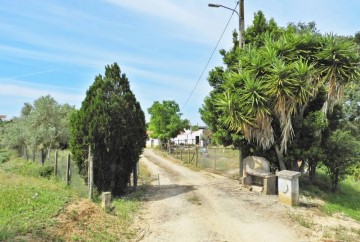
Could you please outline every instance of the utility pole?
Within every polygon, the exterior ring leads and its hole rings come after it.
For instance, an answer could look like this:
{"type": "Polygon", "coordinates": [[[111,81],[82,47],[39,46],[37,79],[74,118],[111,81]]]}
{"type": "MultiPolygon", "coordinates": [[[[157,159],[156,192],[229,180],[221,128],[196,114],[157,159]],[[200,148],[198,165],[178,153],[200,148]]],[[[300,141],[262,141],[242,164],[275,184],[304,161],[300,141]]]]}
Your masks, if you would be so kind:
{"type": "Polygon", "coordinates": [[[240,1],[236,3],[239,4],[239,12],[234,9],[228,7],[220,4],[216,4],[210,3],[207,5],[210,7],[214,7],[218,8],[221,7],[230,10],[234,12],[238,15],[239,19],[239,37],[238,35],[239,43],[239,48],[244,48],[245,44],[245,40],[244,33],[245,29],[244,12],[244,0],[240,0],[240,1]]]}
{"type": "Polygon", "coordinates": [[[245,29],[244,12],[244,0],[240,0],[239,9],[239,42],[239,46],[240,48],[244,48],[245,44],[245,40],[244,33],[245,29]]]}
{"type": "MultiPolygon", "coordinates": [[[[234,12],[238,15],[239,19],[239,37],[238,35],[239,43],[239,48],[244,48],[245,44],[245,40],[244,33],[245,29],[244,12],[244,0],[240,0],[236,3],[239,4],[239,12],[234,9],[224,6],[220,4],[216,4],[210,3],[207,5],[210,7],[214,7],[218,8],[221,7],[230,10],[234,12]]],[[[243,174],[243,170],[242,147],[239,147],[239,174],[240,178],[239,181],[241,184],[243,174]]]]}

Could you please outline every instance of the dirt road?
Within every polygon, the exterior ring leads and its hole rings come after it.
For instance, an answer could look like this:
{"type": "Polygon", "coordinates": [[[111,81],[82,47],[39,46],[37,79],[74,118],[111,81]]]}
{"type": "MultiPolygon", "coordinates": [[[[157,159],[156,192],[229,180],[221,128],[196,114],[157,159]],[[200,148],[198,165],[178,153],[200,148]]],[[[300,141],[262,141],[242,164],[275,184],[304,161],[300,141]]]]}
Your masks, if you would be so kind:
{"type": "Polygon", "coordinates": [[[149,189],[141,216],[136,223],[145,233],[142,241],[249,241],[253,242],[260,241],[310,241],[301,231],[299,227],[291,222],[287,215],[288,208],[279,204],[276,196],[267,196],[255,193],[251,193],[243,188],[237,181],[205,172],[196,172],[167,160],[157,155],[152,150],[146,149],[141,160],[159,180],[154,181],[153,186],[149,189]]]}

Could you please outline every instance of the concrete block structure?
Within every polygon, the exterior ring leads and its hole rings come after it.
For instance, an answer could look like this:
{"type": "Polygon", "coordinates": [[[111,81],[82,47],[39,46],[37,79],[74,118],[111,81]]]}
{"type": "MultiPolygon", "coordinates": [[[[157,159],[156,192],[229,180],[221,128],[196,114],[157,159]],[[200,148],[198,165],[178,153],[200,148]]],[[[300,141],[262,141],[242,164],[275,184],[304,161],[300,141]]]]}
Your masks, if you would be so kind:
{"type": "Polygon", "coordinates": [[[252,156],[247,156],[243,161],[243,168],[244,166],[243,173],[242,184],[250,186],[255,185],[262,186],[263,193],[268,195],[275,194],[276,184],[276,176],[270,172],[270,163],[266,159],[262,157],[252,156]]]}
{"type": "Polygon", "coordinates": [[[279,200],[280,202],[291,206],[295,206],[299,205],[299,178],[301,174],[302,173],[298,172],[287,170],[283,170],[276,173],[276,176],[278,176],[278,188],[279,200]]]}

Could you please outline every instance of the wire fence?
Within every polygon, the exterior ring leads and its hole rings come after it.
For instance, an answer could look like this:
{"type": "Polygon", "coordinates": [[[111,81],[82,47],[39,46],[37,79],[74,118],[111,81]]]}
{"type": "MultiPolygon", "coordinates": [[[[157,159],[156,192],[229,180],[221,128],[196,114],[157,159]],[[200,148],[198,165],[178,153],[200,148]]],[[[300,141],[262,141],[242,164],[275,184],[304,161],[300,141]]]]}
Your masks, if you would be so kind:
{"type": "Polygon", "coordinates": [[[83,178],[79,175],[78,168],[74,161],[72,160],[70,151],[66,150],[52,150],[48,151],[44,149],[40,150],[39,149],[33,150],[24,147],[23,154],[23,158],[29,161],[37,162],[44,165],[47,169],[46,170],[53,175],[75,190],[78,195],[82,197],[86,197],[88,193],[88,187],[85,182],[83,178]]]}
{"type": "Polygon", "coordinates": [[[237,149],[226,147],[203,147],[191,144],[186,144],[183,141],[181,145],[175,144],[170,144],[170,149],[168,146],[166,150],[170,156],[177,159],[182,161],[182,162],[191,164],[199,168],[207,170],[215,173],[219,173],[230,177],[237,178],[239,177],[240,169],[240,151],[237,149]]]}
{"type": "MultiPolygon", "coordinates": [[[[94,165],[93,157],[94,156],[90,155],[86,161],[87,177],[86,182],[83,177],[80,176],[78,168],[75,162],[72,158],[70,151],[66,150],[51,150],[41,149],[31,150],[27,148],[23,148],[21,156],[25,159],[29,161],[38,162],[44,166],[45,176],[54,176],[58,179],[63,182],[68,186],[72,188],[79,196],[84,197],[89,197],[93,198],[99,191],[95,190],[94,173],[93,175],[94,165]]],[[[139,169],[138,165],[131,174],[129,178],[128,184],[128,188],[132,189],[137,186],[138,181],[139,169]]],[[[89,153],[91,154],[91,151],[89,147],[89,153]]]]}

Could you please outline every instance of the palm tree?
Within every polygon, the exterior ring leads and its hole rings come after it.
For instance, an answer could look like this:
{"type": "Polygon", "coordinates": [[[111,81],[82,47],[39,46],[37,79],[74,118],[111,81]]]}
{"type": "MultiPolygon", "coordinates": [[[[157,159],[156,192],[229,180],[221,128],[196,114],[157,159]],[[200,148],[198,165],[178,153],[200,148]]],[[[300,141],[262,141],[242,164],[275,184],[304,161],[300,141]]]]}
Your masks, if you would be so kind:
{"type": "Polygon", "coordinates": [[[343,94],[344,86],[352,81],[358,81],[360,76],[359,69],[360,58],[356,43],[346,38],[330,34],[324,36],[322,39],[322,43],[316,56],[317,60],[317,66],[321,73],[321,78],[323,83],[327,89],[327,100],[324,104],[323,109],[324,112],[332,111],[334,104],[342,98],[343,94]]]}
{"type": "Polygon", "coordinates": [[[292,119],[307,103],[315,93],[315,86],[311,84],[316,77],[314,73],[314,66],[301,56],[300,51],[297,52],[296,47],[301,45],[307,47],[303,42],[305,38],[295,37],[288,34],[276,41],[272,41],[270,36],[266,36],[265,45],[260,48],[253,48],[249,47],[242,52],[238,72],[229,71],[224,85],[226,92],[218,97],[217,108],[225,114],[224,124],[230,129],[238,132],[242,132],[249,141],[254,141],[265,149],[274,147],[279,161],[280,169],[286,169],[284,157],[288,145],[294,136],[294,132],[292,126],[292,119]],[[280,130],[279,135],[273,130],[280,130]],[[275,127],[278,122],[279,127],[275,127]]]}

